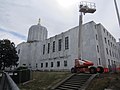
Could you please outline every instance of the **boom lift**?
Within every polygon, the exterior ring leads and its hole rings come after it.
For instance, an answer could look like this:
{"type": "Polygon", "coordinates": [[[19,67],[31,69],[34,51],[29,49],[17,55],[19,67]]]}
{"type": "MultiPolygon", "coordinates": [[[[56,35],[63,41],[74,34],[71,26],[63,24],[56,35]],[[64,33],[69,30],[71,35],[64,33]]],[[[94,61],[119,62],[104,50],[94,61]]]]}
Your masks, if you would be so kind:
{"type": "Polygon", "coordinates": [[[99,73],[103,73],[104,72],[104,68],[102,66],[98,66],[98,67],[93,66],[94,64],[92,61],[86,60],[75,59],[75,66],[71,68],[71,72],[74,73],[81,72],[85,73],[88,72],[92,74],[94,74],[98,72],[99,73]]]}
{"type": "Polygon", "coordinates": [[[97,68],[93,66],[94,64],[94,63],[88,60],[83,60],[82,57],[82,42],[83,44],[82,40],[83,42],[82,37],[82,19],[83,13],[85,16],[85,13],[94,13],[96,10],[95,6],[96,8],[95,3],[87,2],[80,2],[80,6],[79,9],[80,7],[79,12],[80,12],[79,19],[79,26],[78,41],[78,59],[75,59],[75,66],[71,68],[71,72],[73,73],[80,72],[84,72],[97,73],[98,72],[99,73],[103,73],[104,71],[103,67],[99,66],[97,68]],[[82,59],[79,59],[80,58],[82,59]]]}

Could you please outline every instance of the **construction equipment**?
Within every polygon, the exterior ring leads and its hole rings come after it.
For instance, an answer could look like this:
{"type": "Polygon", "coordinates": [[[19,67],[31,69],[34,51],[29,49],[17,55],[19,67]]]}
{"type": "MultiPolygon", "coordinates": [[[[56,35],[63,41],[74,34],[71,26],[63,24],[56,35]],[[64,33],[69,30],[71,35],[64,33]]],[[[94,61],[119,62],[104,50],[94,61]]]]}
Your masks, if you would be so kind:
{"type": "Polygon", "coordinates": [[[80,72],[85,73],[87,72],[88,74],[88,72],[92,74],[94,74],[98,72],[99,73],[103,73],[104,72],[104,68],[102,66],[98,66],[98,67],[93,66],[94,64],[92,61],[86,60],[75,59],[75,66],[71,68],[71,72],[74,73],[80,72]]]}

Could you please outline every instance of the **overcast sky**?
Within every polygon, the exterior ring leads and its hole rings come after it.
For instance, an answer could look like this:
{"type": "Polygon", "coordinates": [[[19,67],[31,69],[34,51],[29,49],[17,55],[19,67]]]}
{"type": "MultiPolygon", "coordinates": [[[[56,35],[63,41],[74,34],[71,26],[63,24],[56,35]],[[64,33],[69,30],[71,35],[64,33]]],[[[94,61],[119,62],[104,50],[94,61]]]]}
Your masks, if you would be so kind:
{"type": "MultiPolygon", "coordinates": [[[[0,0],[0,39],[7,38],[13,41],[17,44],[23,41],[27,41],[26,40],[28,33],[29,28],[33,25],[38,23],[38,19],[40,18],[41,20],[41,25],[46,27],[48,31],[48,36],[50,37],[65,31],[76,26],[78,26],[79,8],[79,2],[82,0],[0,0]]],[[[97,23],[101,23],[117,40],[117,42],[119,37],[120,39],[120,30],[116,14],[115,9],[114,3],[113,1],[115,0],[86,0],[84,1],[94,2],[96,3],[96,7],[97,11],[93,14],[86,14],[83,19],[84,23],[91,21],[95,21],[97,23]]],[[[120,0],[116,0],[118,5],[119,10],[120,12],[120,0]]]]}

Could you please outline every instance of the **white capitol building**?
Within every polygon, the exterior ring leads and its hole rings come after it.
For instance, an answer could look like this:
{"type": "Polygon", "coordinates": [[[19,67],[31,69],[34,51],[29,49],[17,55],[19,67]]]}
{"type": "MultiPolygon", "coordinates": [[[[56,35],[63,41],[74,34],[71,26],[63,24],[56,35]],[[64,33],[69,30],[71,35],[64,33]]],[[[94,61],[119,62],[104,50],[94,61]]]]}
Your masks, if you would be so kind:
{"type": "MultiPolygon", "coordinates": [[[[36,25],[34,25],[30,27],[28,37],[27,42],[23,42],[18,45],[17,48],[19,59],[19,66],[26,66],[34,70],[58,70],[70,70],[73,66],[74,68],[74,62],[78,57],[78,34],[79,28],[78,26],[70,29],[67,31],[49,38],[47,37],[48,33],[47,29],[39,23],[36,25]]],[[[82,53],[82,58],[85,59],[89,60],[93,62],[94,62],[94,66],[102,65],[102,66],[106,68],[113,67],[113,65],[118,66],[116,67],[120,66],[120,55],[118,47],[120,45],[117,45],[116,40],[105,28],[104,26],[100,24],[96,24],[96,23],[92,21],[83,25],[82,32],[82,37],[83,41],[82,44],[83,48],[82,53]]]]}

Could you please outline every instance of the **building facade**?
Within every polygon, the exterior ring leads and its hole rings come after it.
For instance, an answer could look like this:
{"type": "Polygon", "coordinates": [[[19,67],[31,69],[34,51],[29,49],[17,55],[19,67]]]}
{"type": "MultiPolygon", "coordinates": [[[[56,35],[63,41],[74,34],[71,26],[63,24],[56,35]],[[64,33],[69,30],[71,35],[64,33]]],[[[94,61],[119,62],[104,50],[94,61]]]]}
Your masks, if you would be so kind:
{"type": "MultiPolygon", "coordinates": [[[[79,58],[78,57],[78,34],[79,28],[78,26],[68,30],[68,31],[62,33],[54,36],[54,37],[47,38],[47,29],[39,24],[38,25],[34,25],[30,27],[29,31],[28,38],[27,42],[20,43],[17,47],[18,54],[19,58],[19,66],[26,66],[34,70],[52,70],[70,70],[74,65],[75,59],[79,58]]],[[[117,68],[120,64],[120,59],[115,38],[100,24],[96,24],[96,23],[92,21],[87,23],[82,26],[82,44],[81,42],[82,48],[82,58],[85,59],[89,60],[93,62],[94,62],[94,66],[102,65],[104,67],[108,68],[112,67],[113,63],[117,68]]]]}
{"type": "Polygon", "coordinates": [[[120,55],[120,38],[119,41],[117,42],[117,46],[119,57],[120,55]]]}

